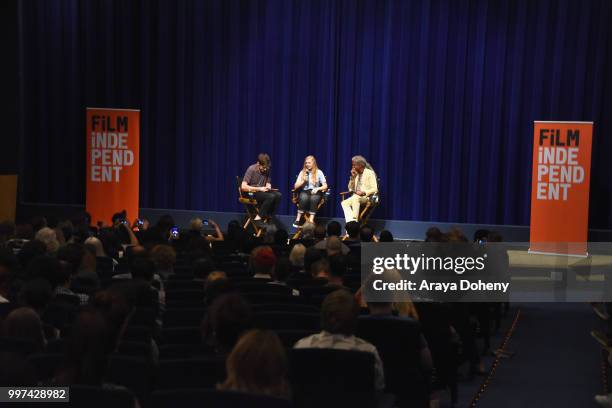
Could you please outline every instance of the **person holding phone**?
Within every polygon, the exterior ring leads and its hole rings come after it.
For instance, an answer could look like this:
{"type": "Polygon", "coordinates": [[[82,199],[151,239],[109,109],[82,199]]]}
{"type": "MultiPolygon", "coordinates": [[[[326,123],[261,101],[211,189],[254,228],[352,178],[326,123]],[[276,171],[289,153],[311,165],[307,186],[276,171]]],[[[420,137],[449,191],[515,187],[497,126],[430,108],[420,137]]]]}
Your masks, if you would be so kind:
{"type": "Polygon", "coordinates": [[[318,167],[316,159],[312,154],[305,158],[302,170],[300,172],[294,185],[295,190],[301,189],[299,196],[299,207],[297,212],[296,219],[293,226],[297,228],[302,217],[305,212],[309,214],[309,221],[314,223],[315,216],[317,207],[322,198],[321,193],[325,192],[328,188],[324,173],[318,167]]]}
{"type": "Polygon", "coordinates": [[[255,216],[255,221],[259,221],[263,219],[264,222],[268,222],[273,216],[280,201],[281,193],[276,189],[272,189],[270,172],[271,162],[269,155],[265,153],[260,153],[257,158],[257,162],[248,167],[243,178],[241,189],[244,192],[253,192],[259,207],[259,215],[255,216]]]}

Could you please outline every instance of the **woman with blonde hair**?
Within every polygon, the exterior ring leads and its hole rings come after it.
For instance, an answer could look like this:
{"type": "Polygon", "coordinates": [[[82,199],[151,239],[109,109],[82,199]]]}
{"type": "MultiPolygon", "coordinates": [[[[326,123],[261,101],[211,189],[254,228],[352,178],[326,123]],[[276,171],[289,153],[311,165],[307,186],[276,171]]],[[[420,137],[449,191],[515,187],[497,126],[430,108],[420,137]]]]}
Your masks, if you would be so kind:
{"type": "Polygon", "coordinates": [[[302,170],[300,172],[294,185],[295,190],[301,190],[298,197],[298,201],[299,205],[296,218],[293,226],[297,228],[304,212],[308,214],[307,221],[313,222],[318,205],[322,197],[320,193],[325,192],[328,188],[324,173],[318,167],[315,156],[310,155],[305,158],[302,170]]]}
{"type": "Polygon", "coordinates": [[[217,389],[235,391],[254,394],[261,394],[274,397],[290,399],[290,388],[288,380],[288,364],[285,350],[279,338],[274,332],[254,329],[247,332],[241,337],[227,358],[226,363],[227,378],[224,383],[218,385],[217,389]]]}

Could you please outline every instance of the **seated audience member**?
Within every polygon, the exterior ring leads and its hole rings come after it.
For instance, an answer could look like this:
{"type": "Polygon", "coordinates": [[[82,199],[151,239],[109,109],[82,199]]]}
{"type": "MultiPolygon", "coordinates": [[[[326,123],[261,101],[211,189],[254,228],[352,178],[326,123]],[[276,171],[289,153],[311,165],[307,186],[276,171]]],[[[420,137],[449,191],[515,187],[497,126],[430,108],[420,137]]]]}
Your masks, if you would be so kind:
{"type": "Polygon", "coordinates": [[[35,240],[39,241],[45,244],[46,248],[46,252],[50,254],[55,253],[59,249],[60,245],[57,236],[56,232],[52,229],[47,227],[44,227],[37,231],[35,236],[35,240]]]}
{"type": "Polygon", "coordinates": [[[204,288],[205,292],[204,296],[205,298],[205,304],[209,307],[220,296],[226,294],[236,292],[230,280],[227,279],[225,272],[219,271],[212,271],[208,276],[204,284],[204,288]]]}
{"type": "Polygon", "coordinates": [[[247,330],[251,328],[252,322],[252,312],[249,303],[239,294],[231,293],[219,296],[214,301],[202,322],[202,337],[205,344],[213,349],[218,353],[222,355],[227,355],[235,345],[242,334],[247,330]]]}
{"type": "Polygon", "coordinates": [[[304,272],[304,259],[306,248],[303,244],[299,243],[294,245],[289,255],[289,259],[292,265],[294,271],[299,272],[304,272]]]}
{"type": "MultiPolygon", "coordinates": [[[[137,245],[136,246],[128,247],[126,251],[127,257],[128,272],[123,273],[119,274],[113,275],[112,279],[133,279],[133,275],[132,271],[133,267],[135,261],[141,259],[145,259],[149,260],[148,254],[146,250],[143,246],[137,245]]],[[[154,271],[152,284],[157,290],[163,291],[163,282],[161,276],[155,273],[155,265],[153,262],[154,271]]]]}
{"type": "Polygon", "coordinates": [[[176,251],[169,245],[162,244],[158,244],[151,249],[150,254],[151,259],[154,263],[156,268],[156,272],[163,280],[167,280],[169,276],[174,275],[174,265],[176,262],[176,251]]]}
{"type": "Polygon", "coordinates": [[[26,270],[31,260],[37,257],[46,253],[46,245],[42,242],[35,240],[25,242],[20,251],[16,255],[19,262],[22,270],[26,270]]]}
{"type": "Polygon", "coordinates": [[[100,280],[96,272],[96,260],[95,253],[93,253],[82,244],[72,243],[62,246],[57,252],[57,258],[67,262],[72,266],[72,280],[73,290],[80,292],[92,292],[100,287],[100,280]]]}
{"type": "Polygon", "coordinates": [[[328,257],[329,266],[330,266],[327,286],[334,287],[338,289],[344,289],[349,290],[344,285],[344,277],[347,271],[347,264],[346,257],[341,254],[337,254],[328,257]]]}
{"type": "Polygon", "coordinates": [[[315,281],[319,280],[324,281],[325,285],[328,281],[330,272],[330,266],[329,262],[326,258],[322,258],[314,263],[311,267],[311,273],[312,277],[315,281]]]}
{"type": "Polygon", "coordinates": [[[436,227],[431,227],[427,230],[426,235],[425,242],[445,242],[446,240],[445,234],[444,234],[436,227]]]}
{"type": "MultiPolygon", "coordinates": [[[[397,320],[409,322],[416,322],[417,320],[407,316],[396,316],[394,313],[394,305],[390,302],[369,302],[367,304],[370,314],[366,316],[361,316],[360,319],[384,319],[397,320]]],[[[426,339],[421,332],[420,339],[420,367],[424,373],[430,374],[433,366],[432,357],[426,339]]]]}
{"type": "Polygon", "coordinates": [[[277,226],[273,224],[269,224],[264,227],[263,242],[264,244],[269,245],[273,245],[275,241],[275,235],[278,230],[279,230],[277,226]]]}
{"type": "Polygon", "coordinates": [[[276,256],[270,246],[261,246],[256,248],[252,251],[249,259],[249,263],[251,270],[253,273],[253,278],[258,279],[265,279],[272,280],[272,272],[276,263],[276,256]]]}
{"type": "Polygon", "coordinates": [[[326,240],[326,248],[327,256],[330,257],[338,254],[342,255],[343,253],[342,243],[338,237],[332,236],[326,240]]]}
{"type": "Polygon", "coordinates": [[[5,248],[0,248],[0,304],[8,304],[13,300],[15,295],[14,290],[15,289],[13,285],[16,277],[19,264],[17,257],[13,254],[12,250],[5,248]]]}
{"type": "Polygon", "coordinates": [[[387,230],[380,231],[379,242],[394,242],[394,238],[391,232],[387,230]]]}
{"type": "Polygon", "coordinates": [[[313,240],[314,238],[315,224],[311,222],[305,222],[302,227],[302,232],[301,239],[306,240],[313,240]]]}
{"type": "Polygon", "coordinates": [[[158,289],[153,285],[155,265],[151,260],[145,257],[137,257],[131,262],[130,271],[130,278],[124,278],[120,279],[111,287],[111,291],[124,297],[131,307],[139,307],[152,309],[161,314],[162,310],[162,306],[165,302],[164,292],[158,289]]]}
{"type": "Polygon", "coordinates": [[[87,304],[89,297],[87,294],[74,292],[70,289],[72,280],[72,265],[65,261],[57,261],[58,265],[53,267],[53,271],[50,277],[50,281],[55,295],[59,295],[77,298],[81,305],[87,304]]]}
{"type": "Polygon", "coordinates": [[[328,295],[323,302],[321,312],[321,324],[322,330],[320,333],[309,336],[300,340],[295,344],[294,348],[298,349],[309,348],[323,348],[369,352],[373,354],[375,359],[375,388],[378,390],[384,390],[384,373],[382,363],[377,350],[371,343],[359,338],[354,335],[358,322],[360,308],[353,295],[349,292],[345,290],[337,290],[328,295]]]}
{"type": "Polygon", "coordinates": [[[107,255],[106,250],[105,252],[104,246],[101,240],[96,237],[89,237],[84,241],[84,245],[91,250],[95,251],[96,261],[100,260],[104,261],[108,260],[112,265],[112,269],[113,271],[117,268],[118,262],[114,259],[107,255]]]}
{"type": "Polygon", "coordinates": [[[32,309],[28,307],[20,307],[9,313],[3,323],[3,336],[18,339],[26,340],[32,343],[36,352],[42,352],[46,346],[46,340],[43,332],[43,328],[41,320],[38,314],[32,309]]]}
{"type": "Polygon", "coordinates": [[[368,225],[364,225],[360,227],[360,231],[359,234],[361,242],[374,242],[374,233],[373,229],[369,226],[368,225]]]}
{"type": "Polygon", "coordinates": [[[35,374],[35,370],[22,354],[15,352],[0,351],[0,384],[5,387],[20,387],[29,386],[34,387],[38,385],[35,374]]]}
{"type": "Polygon", "coordinates": [[[273,238],[274,242],[274,250],[277,256],[282,256],[288,254],[288,243],[289,239],[288,232],[284,229],[278,229],[275,233],[273,238]]]}
{"type": "MultiPolygon", "coordinates": [[[[330,221],[327,226],[327,238],[321,241],[317,242],[314,246],[316,249],[325,250],[327,249],[327,240],[332,237],[340,238],[341,232],[341,225],[336,221],[330,221]]],[[[344,255],[349,254],[350,248],[341,242],[341,250],[344,255]]]]}
{"type": "Polygon", "coordinates": [[[192,271],[194,278],[194,280],[199,281],[205,281],[211,272],[215,271],[215,266],[213,261],[206,257],[202,257],[197,259],[193,261],[192,266],[192,271]]]}
{"type": "Polygon", "coordinates": [[[5,246],[11,239],[15,238],[16,228],[15,224],[11,221],[2,221],[0,224],[0,247],[5,246]]]}
{"type": "Polygon", "coordinates": [[[252,330],[242,336],[226,360],[226,366],[227,378],[223,384],[218,385],[217,389],[235,391],[254,394],[261,394],[274,397],[288,399],[290,398],[290,387],[288,379],[288,362],[284,347],[276,334],[270,331],[252,330]]]}
{"type": "Polygon", "coordinates": [[[360,227],[358,222],[354,221],[350,221],[345,224],[346,234],[344,241],[346,245],[350,246],[354,244],[358,244],[361,242],[360,237],[360,227]]]}
{"type": "Polygon", "coordinates": [[[325,240],[326,236],[326,227],[320,224],[315,226],[314,233],[313,232],[315,242],[318,243],[325,240]]]}
{"type": "MultiPolygon", "coordinates": [[[[273,284],[278,285],[287,286],[287,280],[291,273],[292,265],[288,257],[282,257],[277,260],[275,267],[274,267],[272,276],[273,280],[268,284],[273,284]]],[[[299,296],[299,291],[295,289],[292,289],[292,294],[295,296],[299,296]]]]}
{"type": "MultiPolygon", "coordinates": [[[[64,360],[57,371],[53,381],[54,385],[70,385],[74,384],[103,387],[113,389],[124,389],[124,387],[106,382],[106,372],[110,353],[116,349],[118,339],[113,336],[113,331],[109,328],[109,323],[101,312],[92,306],[86,306],[78,315],[71,330],[65,349],[64,360]]],[[[134,406],[139,407],[138,401],[134,400],[134,406]]]]}
{"type": "Polygon", "coordinates": [[[20,291],[18,296],[20,304],[33,308],[41,317],[45,309],[53,297],[52,287],[48,280],[41,278],[35,278],[27,281],[20,291]]]}

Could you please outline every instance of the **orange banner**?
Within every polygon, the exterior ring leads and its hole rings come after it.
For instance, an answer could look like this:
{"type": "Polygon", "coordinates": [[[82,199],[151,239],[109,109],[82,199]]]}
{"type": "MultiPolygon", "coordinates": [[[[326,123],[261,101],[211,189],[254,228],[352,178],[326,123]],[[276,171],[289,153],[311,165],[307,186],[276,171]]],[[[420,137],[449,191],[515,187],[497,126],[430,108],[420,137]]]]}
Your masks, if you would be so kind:
{"type": "Polygon", "coordinates": [[[587,256],[588,211],[589,203],[590,170],[593,122],[534,122],[534,136],[530,236],[530,252],[587,256]]]}
{"type": "Polygon", "coordinates": [[[87,182],[86,195],[86,209],[91,215],[93,224],[101,222],[105,225],[111,225],[112,214],[126,210],[128,219],[132,220],[138,216],[139,206],[139,151],[140,111],[127,109],[87,108],[87,115],[86,135],[87,141],[86,178],[87,182]]]}

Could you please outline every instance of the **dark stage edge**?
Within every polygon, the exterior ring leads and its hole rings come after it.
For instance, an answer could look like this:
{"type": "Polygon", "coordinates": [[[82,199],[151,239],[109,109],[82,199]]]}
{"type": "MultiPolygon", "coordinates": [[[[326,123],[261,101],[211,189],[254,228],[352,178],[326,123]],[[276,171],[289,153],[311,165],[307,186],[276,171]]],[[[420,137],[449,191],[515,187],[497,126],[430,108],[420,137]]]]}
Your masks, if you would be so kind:
{"type": "MultiPolygon", "coordinates": [[[[529,242],[529,226],[457,223],[424,221],[370,219],[369,224],[375,229],[377,233],[384,229],[390,230],[396,239],[407,240],[423,240],[427,229],[431,227],[437,227],[444,232],[453,227],[459,227],[470,239],[476,230],[481,229],[495,230],[501,234],[505,242],[529,242]]],[[[171,214],[178,225],[185,228],[193,217],[197,217],[215,220],[224,231],[230,220],[244,220],[244,213],[232,212],[217,212],[202,210],[185,210],[141,208],[141,216],[146,217],[153,222],[160,216],[164,214],[171,214]]],[[[23,222],[29,220],[32,216],[39,215],[62,217],[69,217],[79,211],[83,211],[85,207],[76,205],[67,205],[20,203],[17,207],[17,222],[23,222]]],[[[598,242],[612,242],[612,230],[606,230],[590,229],[589,234],[589,241],[598,242]]],[[[292,224],[296,215],[276,215],[277,223],[290,232],[294,230],[292,224]]],[[[331,220],[335,220],[344,225],[344,218],[330,218],[320,217],[317,221],[326,223],[331,220]]]]}

